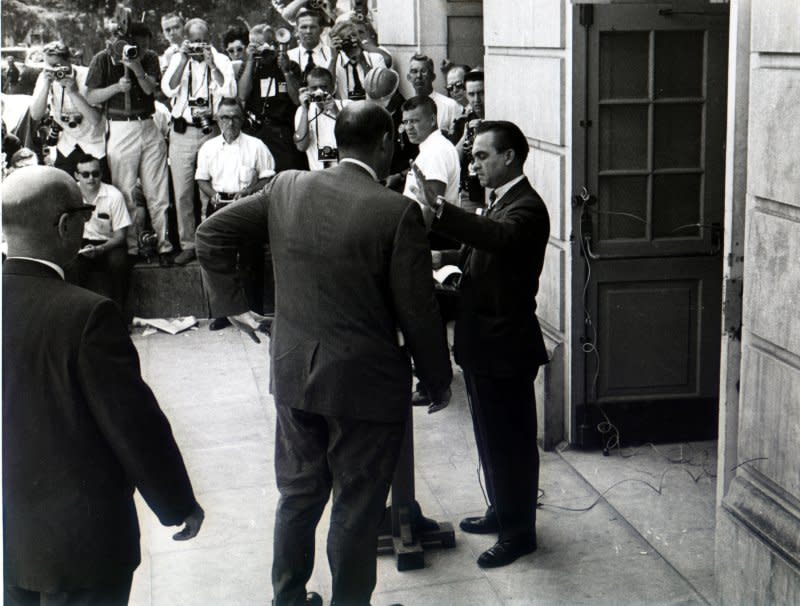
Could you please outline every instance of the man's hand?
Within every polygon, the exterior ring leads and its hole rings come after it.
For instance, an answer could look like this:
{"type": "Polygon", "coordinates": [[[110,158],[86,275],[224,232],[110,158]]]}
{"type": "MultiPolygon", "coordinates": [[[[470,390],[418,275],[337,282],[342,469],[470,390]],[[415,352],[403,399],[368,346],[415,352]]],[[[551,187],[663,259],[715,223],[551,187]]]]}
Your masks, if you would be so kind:
{"type": "Polygon", "coordinates": [[[184,541],[194,538],[198,533],[204,520],[204,512],[200,505],[196,504],[193,510],[184,521],[184,528],[172,536],[173,540],[178,541],[184,541]]]}
{"type": "Polygon", "coordinates": [[[79,250],[79,254],[90,259],[94,259],[102,254],[102,250],[98,247],[91,244],[89,244],[79,250]]]}
{"type": "Polygon", "coordinates": [[[253,58],[260,53],[260,45],[253,42],[250,42],[245,50],[246,58],[249,60],[253,58]]]}
{"type": "Polygon", "coordinates": [[[261,342],[256,332],[259,331],[269,335],[273,319],[269,317],[261,315],[252,311],[243,312],[245,313],[227,317],[233,326],[245,333],[256,343],[261,342]]]}
{"type": "Polygon", "coordinates": [[[124,76],[119,79],[117,86],[120,93],[128,93],[131,89],[131,82],[130,78],[124,76]]]}
{"type": "Polygon", "coordinates": [[[334,96],[329,94],[324,103],[323,108],[324,112],[335,118],[339,115],[339,109],[336,103],[334,96]]]}
{"type": "Polygon", "coordinates": [[[284,74],[290,71],[291,67],[291,61],[288,56],[286,52],[280,51],[277,54],[277,64],[279,68],[284,74]]]}
{"type": "Polygon", "coordinates": [[[204,61],[209,68],[209,69],[213,70],[217,68],[211,46],[209,45],[203,49],[204,61]]]}
{"type": "Polygon", "coordinates": [[[180,47],[179,46],[179,51],[183,54],[186,59],[190,59],[190,43],[188,39],[184,39],[180,47]]]}
{"type": "Polygon", "coordinates": [[[311,99],[310,95],[310,91],[308,87],[301,87],[298,92],[299,96],[299,101],[302,106],[308,109],[310,104],[311,99]]]}
{"type": "Polygon", "coordinates": [[[428,413],[431,414],[439,411],[445,408],[449,405],[452,395],[452,390],[448,387],[443,393],[439,395],[435,398],[431,397],[431,403],[428,407],[428,413]]]}
{"type": "Polygon", "coordinates": [[[78,88],[76,80],[74,70],[71,75],[65,76],[60,82],[62,86],[67,92],[72,93],[78,92],[78,88]]]}
{"type": "Polygon", "coordinates": [[[412,187],[413,192],[420,203],[434,212],[438,207],[436,190],[432,187],[433,182],[427,180],[424,174],[415,162],[411,162],[411,169],[414,175],[416,182],[416,187],[412,187]]]}
{"type": "Polygon", "coordinates": [[[123,56],[122,61],[123,65],[129,69],[139,80],[146,76],[145,71],[141,63],[141,61],[138,57],[134,59],[129,59],[123,56]]]}
{"type": "Polygon", "coordinates": [[[441,268],[443,265],[442,252],[439,250],[432,250],[431,253],[432,265],[432,269],[436,270],[441,268]]]}

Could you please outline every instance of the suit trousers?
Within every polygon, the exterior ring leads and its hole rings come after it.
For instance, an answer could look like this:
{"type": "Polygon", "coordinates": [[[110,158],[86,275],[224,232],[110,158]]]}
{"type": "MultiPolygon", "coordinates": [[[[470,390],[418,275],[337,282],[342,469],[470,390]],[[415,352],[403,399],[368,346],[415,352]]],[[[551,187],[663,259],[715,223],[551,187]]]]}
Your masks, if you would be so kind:
{"type": "MultiPolygon", "coordinates": [[[[85,288],[89,287],[89,274],[93,272],[100,272],[107,278],[108,294],[118,305],[121,311],[124,311],[128,291],[131,268],[125,246],[118,246],[92,259],[80,255],[66,268],[68,277],[71,277],[74,283],[85,288]]],[[[99,245],[104,242],[83,239],[82,245],[90,244],[99,245]]]]}
{"type": "MultiPolygon", "coordinates": [[[[146,199],[152,226],[158,240],[158,253],[167,253],[173,249],[168,237],[169,180],[167,162],[167,148],[165,140],[152,118],[143,120],[109,120],[109,134],[107,144],[107,157],[112,179],[112,184],[122,192],[130,215],[134,216],[136,209],[136,203],[132,195],[137,179],[141,181],[142,191],[146,199]]],[[[138,255],[138,232],[132,225],[127,234],[127,246],[129,254],[138,255]]]]}
{"type": "MultiPolygon", "coordinates": [[[[176,133],[174,129],[170,132],[169,149],[169,161],[176,206],[177,221],[180,244],[182,250],[194,250],[195,246],[196,215],[195,200],[196,183],[195,178],[197,155],[200,147],[208,140],[219,134],[219,130],[215,127],[210,133],[204,135],[200,128],[188,124],[184,133],[176,133]]],[[[204,195],[200,192],[201,200],[204,195]]],[[[202,206],[206,206],[204,200],[202,206]]]]}
{"type": "Polygon", "coordinates": [[[10,585],[6,585],[4,589],[4,606],[127,606],[133,578],[129,576],[123,580],[109,586],[87,589],[79,589],[70,591],[49,593],[33,591],[10,585]]]}
{"type": "Polygon", "coordinates": [[[465,370],[464,374],[471,410],[476,443],[486,482],[490,503],[496,513],[499,525],[499,540],[514,540],[527,541],[536,539],[535,524],[539,469],[539,455],[537,443],[537,421],[534,385],[535,376],[529,374],[502,378],[475,374],[465,370]]]}
{"type": "Polygon", "coordinates": [[[377,535],[407,422],[381,423],[321,415],[277,405],[275,466],[278,488],[281,495],[276,514],[272,576],[275,606],[294,606],[305,602],[307,582],[313,570],[315,547],[315,530],[331,492],[333,499],[327,543],[327,554],[332,577],[332,606],[368,606],[376,581],[377,535]]]}

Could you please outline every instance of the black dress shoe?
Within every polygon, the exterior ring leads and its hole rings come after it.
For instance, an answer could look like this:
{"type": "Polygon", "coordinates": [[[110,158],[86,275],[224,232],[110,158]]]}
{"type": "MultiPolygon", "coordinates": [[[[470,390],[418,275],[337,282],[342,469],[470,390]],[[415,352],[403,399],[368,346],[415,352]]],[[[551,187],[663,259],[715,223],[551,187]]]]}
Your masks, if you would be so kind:
{"type": "Polygon", "coordinates": [[[459,525],[462,531],[473,534],[490,534],[499,532],[499,525],[496,516],[492,511],[483,516],[467,517],[461,520],[459,525]]]}
{"type": "Polygon", "coordinates": [[[482,568],[493,568],[508,565],[524,555],[534,552],[537,547],[535,540],[519,541],[506,540],[498,542],[480,555],[477,561],[478,566],[482,568]]]}
{"type": "Polygon", "coordinates": [[[429,395],[427,391],[421,383],[422,382],[418,382],[416,388],[412,394],[412,406],[427,406],[432,403],[429,395]]]}
{"type": "Polygon", "coordinates": [[[219,317],[221,318],[216,318],[211,321],[209,325],[209,330],[214,331],[220,330],[231,326],[231,322],[229,321],[227,317],[219,317]]]}

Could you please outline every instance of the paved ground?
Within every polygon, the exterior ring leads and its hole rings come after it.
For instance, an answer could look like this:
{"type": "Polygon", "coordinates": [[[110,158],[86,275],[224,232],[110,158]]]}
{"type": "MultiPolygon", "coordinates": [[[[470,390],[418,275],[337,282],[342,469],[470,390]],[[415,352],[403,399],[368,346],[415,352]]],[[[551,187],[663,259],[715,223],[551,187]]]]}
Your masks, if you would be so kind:
{"type": "MultiPolygon", "coordinates": [[[[713,551],[715,442],[618,450],[611,457],[571,450],[543,454],[541,476],[542,504],[538,514],[538,551],[505,568],[483,572],[474,562],[478,554],[492,544],[492,538],[456,532],[456,549],[427,552],[425,569],[399,573],[391,556],[380,557],[373,604],[488,606],[492,605],[611,604],[702,604],[710,602],[713,591],[713,551]],[[555,506],[584,510],[597,501],[588,511],[569,511],[555,506]]],[[[268,361],[266,343],[258,345],[231,329],[211,334],[204,324],[199,330],[177,335],[133,336],[141,356],[144,374],[160,399],[185,458],[197,495],[208,516],[199,537],[185,544],[170,539],[173,530],[161,527],[154,516],[140,503],[143,561],[135,576],[131,604],[135,606],[270,605],[273,518],[277,497],[273,474],[274,420],[273,402],[267,391],[268,361]]],[[[456,523],[461,517],[482,512],[486,506],[477,480],[477,459],[461,375],[456,373],[453,401],[448,409],[429,417],[422,409],[415,412],[416,494],[427,516],[456,523]]],[[[327,514],[319,528],[316,566],[309,587],[329,597],[330,583],[324,551],[327,514]]]]}

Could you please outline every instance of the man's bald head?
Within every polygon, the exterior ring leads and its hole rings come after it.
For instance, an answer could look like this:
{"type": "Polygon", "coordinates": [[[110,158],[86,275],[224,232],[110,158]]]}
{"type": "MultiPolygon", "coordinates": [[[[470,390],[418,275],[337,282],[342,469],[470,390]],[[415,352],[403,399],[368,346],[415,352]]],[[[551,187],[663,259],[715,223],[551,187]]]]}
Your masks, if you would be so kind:
{"type": "Polygon", "coordinates": [[[380,176],[384,176],[383,171],[388,170],[392,158],[394,125],[391,116],[386,109],[374,103],[366,101],[355,101],[344,107],[337,118],[334,132],[339,152],[340,158],[350,157],[364,161],[371,165],[380,176]]]}
{"type": "Polygon", "coordinates": [[[83,208],[81,193],[75,181],[62,170],[45,166],[31,166],[16,170],[2,182],[2,193],[3,229],[8,242],[9,256],[28,256],[47,259],[62,264],[72,259],[80,246],[84,222],[88,217],[88,213],[74,211],[83,208]]]}

